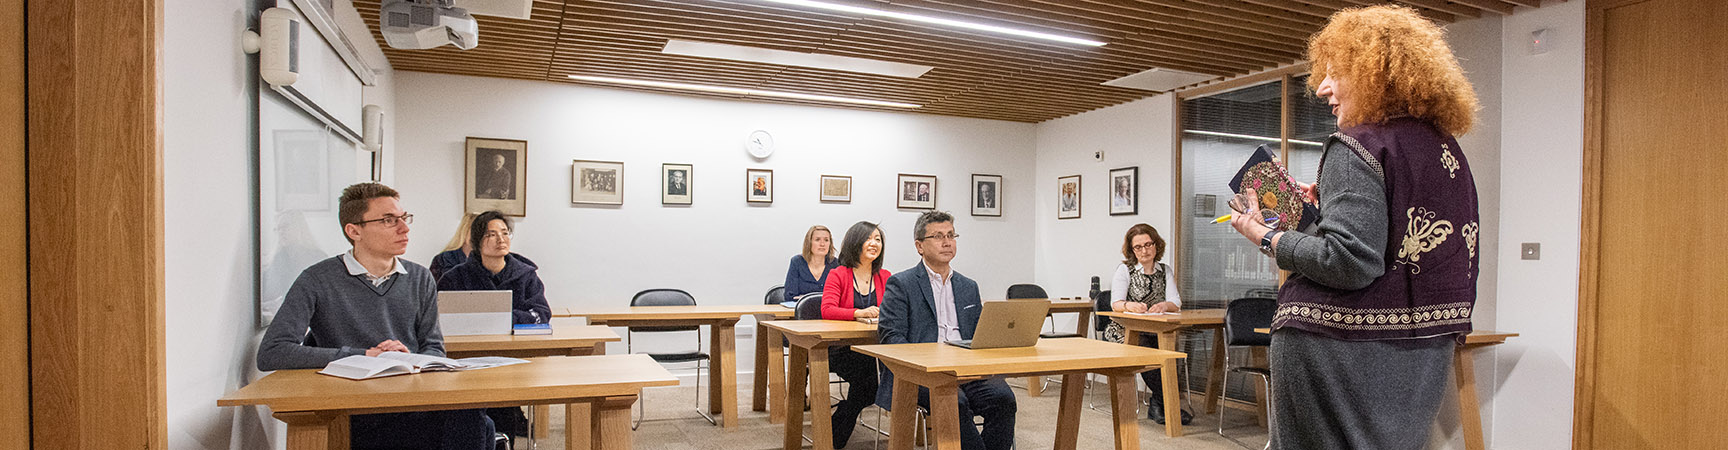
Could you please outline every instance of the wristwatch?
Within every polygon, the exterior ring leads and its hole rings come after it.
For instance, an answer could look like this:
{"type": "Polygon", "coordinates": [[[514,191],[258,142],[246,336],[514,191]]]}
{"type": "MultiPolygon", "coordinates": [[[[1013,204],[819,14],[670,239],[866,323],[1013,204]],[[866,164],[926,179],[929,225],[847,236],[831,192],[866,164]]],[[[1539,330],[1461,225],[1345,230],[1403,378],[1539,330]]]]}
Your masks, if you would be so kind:
{"type": "Polygon", "coordinates": [[[1264,234],[1260,241],[1260,251],[1267,256],[1275,256],[1275,250],[1273,247],[1273,240],[1277,235],[1283,232],[1279,230],[1273,229],[1264,234]]]}

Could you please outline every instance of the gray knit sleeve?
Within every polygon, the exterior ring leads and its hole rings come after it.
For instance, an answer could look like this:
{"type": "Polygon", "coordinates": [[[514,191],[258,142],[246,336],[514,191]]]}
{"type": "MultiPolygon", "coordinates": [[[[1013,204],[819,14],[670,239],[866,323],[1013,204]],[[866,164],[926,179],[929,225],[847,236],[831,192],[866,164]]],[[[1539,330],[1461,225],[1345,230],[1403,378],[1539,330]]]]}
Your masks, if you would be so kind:
{"type": "Polygon", "coordinates": [[[315,273],[322,265],[315,265],[303,272],[290,288],[260,343],[256,358],[257,368],[262,371],[294,369],[322,368],[330,362],[348,356],[365,353],[366,349],[317,347],[304,345],[313,315],[316,310],[317,298],[329,295],[327,287],[315,273]]]}
{"type": "Polygon", "coordinates": [[[1383,180],[1367,163],[1344,143],[1334,140],[1325,151],[1318,186],[1321,217],[1314,227],[1314,235],[1291,231],[1282,235],[1275,253],[1278,265],[1329,287],[1352,290],[1364,288],[1385,272],[1384,250],[1387,242],[1387,205],[1383,180]]]}

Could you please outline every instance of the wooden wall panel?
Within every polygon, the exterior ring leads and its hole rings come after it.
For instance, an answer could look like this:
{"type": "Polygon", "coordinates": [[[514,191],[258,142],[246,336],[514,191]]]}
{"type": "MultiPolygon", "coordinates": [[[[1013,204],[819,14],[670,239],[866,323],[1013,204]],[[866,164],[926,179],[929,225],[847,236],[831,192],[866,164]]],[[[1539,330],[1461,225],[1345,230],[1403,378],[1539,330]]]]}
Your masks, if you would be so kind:
{"type": "Polygon", "coordinates": [[[32,417],[53,426],[34,427],[31,438],[43,448],[166,449],[162,145],[162,0],[116,0],[94,1],[30,0],[27,7],[29,242],[32,417]]]}
{"type": "Polygon", "coordinates": [[[7,268],[0,271],[0,312],[0,348],[0,436],[11,437],[0,440],[0,450],[28,449],[30,431],[28,322],[26,220],[25,214],[17,213],[26,209],[25,154],[25,36],[23,3],[19,1],[0,1],[0,211],[11,211],[11,214],[0,214],[0,266],[7,268]]]}

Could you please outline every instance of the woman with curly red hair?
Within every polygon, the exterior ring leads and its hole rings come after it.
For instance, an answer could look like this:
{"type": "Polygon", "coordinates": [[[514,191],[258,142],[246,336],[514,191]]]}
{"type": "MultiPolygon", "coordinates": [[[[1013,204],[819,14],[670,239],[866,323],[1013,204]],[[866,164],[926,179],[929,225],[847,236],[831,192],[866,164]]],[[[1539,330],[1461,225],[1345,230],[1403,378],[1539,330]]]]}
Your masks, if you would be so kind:
{"type": "Polygon", "coordinates": [[[1273,389],[1272,447],[1284,449],[1417,449],[1426,447],[1430,426],[1445,395],[1454,347],[1471,329],[1470,317],[1476,296],[1478,208],[1476,190],[1469,165],[1455,138],[1472,127],[1478,101],[1438,27],[1406,7],[1378,6],[1340,11],[1309,41],[1310,87],[1330,104],[1341,130],[1327,140],[1317,183],[1303,189],[1319,202],[1321,217],[1311,228],[1283,233],[1258,222],[1260,205],[1252,188],[1231,199],[1234,228],[1293,274],[1279,291],[1270,351],[1273,389]]]}

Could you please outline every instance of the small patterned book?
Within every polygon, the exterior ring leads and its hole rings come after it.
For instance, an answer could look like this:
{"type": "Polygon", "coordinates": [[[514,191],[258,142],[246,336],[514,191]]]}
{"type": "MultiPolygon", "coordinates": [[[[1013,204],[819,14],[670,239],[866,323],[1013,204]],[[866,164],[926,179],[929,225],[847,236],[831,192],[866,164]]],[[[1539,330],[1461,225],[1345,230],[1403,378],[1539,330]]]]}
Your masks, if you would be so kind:
{"type": "Polygon", "coordinates": [[[1318,206],[1305,200],[1297,187],[1296,181],[1291,177],[1272,149],[1262,144],[1249,157],[1244,165],[1229,183],[1232,191],[1238,193],[1251,188],[1259,195],[1259,205],[1268,225],[1275,229],[1285,231],[1305,229],[1318,218],[1318,206]]]}

